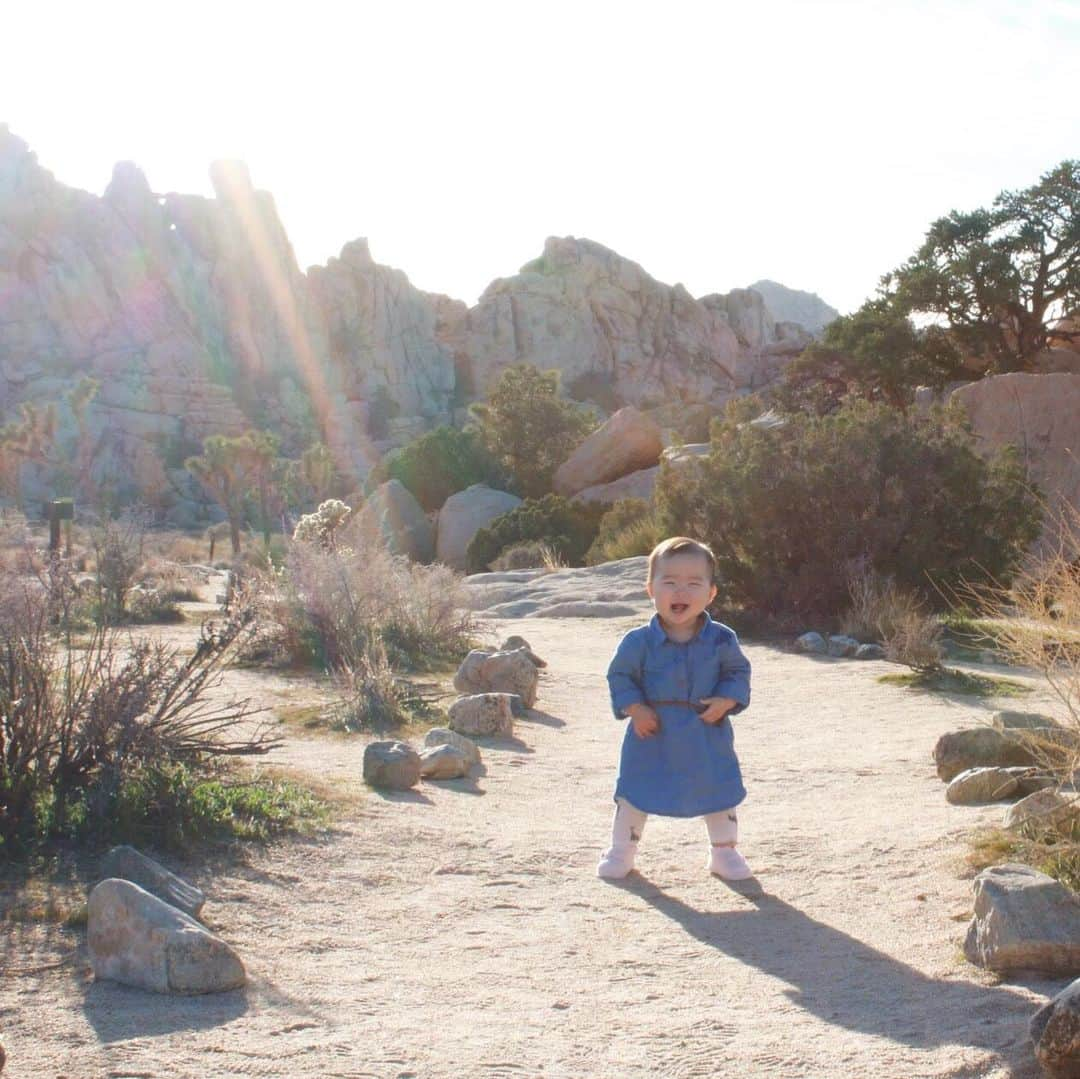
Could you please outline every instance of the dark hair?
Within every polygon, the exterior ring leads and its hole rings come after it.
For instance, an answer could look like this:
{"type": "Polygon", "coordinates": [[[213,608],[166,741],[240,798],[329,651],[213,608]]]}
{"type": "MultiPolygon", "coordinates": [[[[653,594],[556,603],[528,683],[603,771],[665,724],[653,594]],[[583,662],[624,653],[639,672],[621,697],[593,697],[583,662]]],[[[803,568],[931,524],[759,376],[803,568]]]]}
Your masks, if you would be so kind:
{"type": "Polygon", "coordinates": [[[648,573],[647,580],[650,584],[654,577],[658,563],[666,557],[679,555],[696,555],[704,558],[707,562],[710,581],[714,578],[716,562],[715,556],[709,546],[699,541],[687,537],[677,536],[664,540],[654,547],[648,558],[648,573]]]}

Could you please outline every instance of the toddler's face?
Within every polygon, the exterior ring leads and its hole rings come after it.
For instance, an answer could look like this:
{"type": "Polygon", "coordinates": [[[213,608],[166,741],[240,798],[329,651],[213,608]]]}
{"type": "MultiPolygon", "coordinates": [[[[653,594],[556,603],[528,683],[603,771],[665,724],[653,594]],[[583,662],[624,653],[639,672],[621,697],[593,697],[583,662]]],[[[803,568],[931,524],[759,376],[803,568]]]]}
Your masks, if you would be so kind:
{"type": "Polygon", "coordinates": [[[716,596],[716,588],[712,581],[708,560],[702,555],[689,552],[665,556],[658,561],[653,579],[647,584],[647,591],[662,622],[669,627],[686,628],[693,626],[701,614],[716,596]]]}

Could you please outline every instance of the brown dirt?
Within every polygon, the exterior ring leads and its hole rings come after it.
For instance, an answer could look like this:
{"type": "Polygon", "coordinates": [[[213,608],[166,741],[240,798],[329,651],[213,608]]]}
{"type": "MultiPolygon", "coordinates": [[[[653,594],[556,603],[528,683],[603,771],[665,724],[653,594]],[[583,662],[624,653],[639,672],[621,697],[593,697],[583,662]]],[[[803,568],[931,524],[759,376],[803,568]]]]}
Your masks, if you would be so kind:
{"type": "MultiPolygon", "coordinates": [[[[541,681],[540,710],[518,723],[516,740],[487,744],[482,773],[469,782],[426,784],[403,795],[379,795],[360,786],[363,740],[291,734],[275,760],[354,794],[330,834],[248,849],[245,863],[173,865],[209,892],[205,920],[240,951],[251,977],[247,990],[208,998],[167,998],[91,979],[82,932],[29,920],[3,923],[0,1034],[9,1052],[5,1079],[33,1076],[249,1076],[388,1077],[535,1076],[995,1077],[1035,1075],[1026,1026],[1038,1003],[1064,983],[1034,979],[1002,985],[965,963],[959,949],[970,910],[970,885],[961,862],[970,828],[999,820],[1000,808],[950,808],[929,758],[938,734],[989,715],[994,704],[924,695],[876,683],[886,664],[813,659],[753,644],[754,706],[735,721],[749,796],[741,812],[742,846],[757,880],[731,887],[705,872],[706,842],[701,822],[653,819],[642,842],[638,872],[621,885],[599,882],[592,870],[606,837],[621,726],[608,713],[602,672],[616,640],[634,621],[534,619],[500,623],[497,634],[522,633],[550,664],[541,681]]],[[[241,671],[240,687],[276,705],[318,692],[316,686],[241,671]]]]}

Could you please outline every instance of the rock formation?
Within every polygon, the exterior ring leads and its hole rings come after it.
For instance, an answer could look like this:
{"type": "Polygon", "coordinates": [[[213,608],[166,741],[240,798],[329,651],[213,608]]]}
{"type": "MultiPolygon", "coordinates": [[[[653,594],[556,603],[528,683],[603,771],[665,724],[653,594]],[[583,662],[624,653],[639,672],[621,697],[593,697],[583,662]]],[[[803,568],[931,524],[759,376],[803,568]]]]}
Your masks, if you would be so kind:
{"type": "Polygon", "coordinates": [[[774,318],[785,322],[798,324],[815,336],[819,335],[826,325],[841,314],[814,293],[792,289],[766,278],[750,284],[749,289],[760,294],[774,318]]]}
{"type": "MultiPolygon", "coordinates": [[[[549,238],[541,255],[515,276],[493,282],[475,307],[415,289],[402,272],[375,264],[365,240],[351,242],[326,265],[301,272],[271,196],[255,188],[243,164],[224,162],[211,167],[214,198],[153,191],[135,164],[120,163],[102,197],[66,187],[41,166],[23,141],[0,125],[0,423],[15,417],[19,404],[62,400],[63,392],[87,374],[100,384],[88,410],[85,440],[97,482],[111,484],[118,498],[148,497],[178,520],[193,517],[203,499],[182,466],[209,434],[236,434],[251,426],[278,432],[285,453],[294,456],[317,438],[327,443],[345,474],[362,478],[383,450],[453,418],[461,406],[483,395],[506,365],[520,361],[561,370],[564,391],[612,411],[624,405],[707,404],[710,408],[769,381],[809,339],[805,330],[774,318],[761,295],[751,289],[696,299],[681,286],[658,283],[638,265],[588,239],[549,238]]],[[[47,494],[44,471],[23,467],[22,484],[28,497],[47,494]]],[[[60,427],[71,434],[75,419],[61,408],[60,427]]]]}

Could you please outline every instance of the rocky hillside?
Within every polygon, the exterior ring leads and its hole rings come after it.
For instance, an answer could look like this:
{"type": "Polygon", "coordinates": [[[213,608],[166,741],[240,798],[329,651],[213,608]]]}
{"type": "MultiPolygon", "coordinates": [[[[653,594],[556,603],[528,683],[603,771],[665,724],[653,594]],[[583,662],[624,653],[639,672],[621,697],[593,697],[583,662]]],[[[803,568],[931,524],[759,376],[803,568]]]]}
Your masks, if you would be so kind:
{"type": "Polygon", "coordinates": [[[840,313],[814,293],[789,288],[781,284],[763,278],[748,287],[759,293],[770,310],[776,318],[798,323],[817,336],[828,323],[839,317],[840,313]]]}
{"type": "Polygon", "coordinates": [[[383,449],[457,416],[462,406],[482,395],[505,366],[522,360],[562,371],[565,391],[611,411],[626,403],[648,408],[672,402],[720,403],[769,381],[811,338],[800,325],[775,319],[759,291],[745,290],[695,299],[682,287],[658,283],[638,265],[586,239],[548,239],[542,255],[515,276],[494,281],[475,307],[415,289],[403,273],[375,263],[363,239],[347,244],[339,257],[301,273],[270,194],[255,189],[244,165],[221,163],[211,169],[214,198],[153,191],[136,165],[120,163],[102,197],[66,187],[41,166],[24,142],[0,125],[0,422],[13,418],[20,403],[56,401],[85,374],[101,384],[88,413],[99,472],[115,478],[121,495],[138,491],[150,474],[182,491],[189,485],[181,463],[211,433],[234,433],[250,426],[275,429],[292,455],[318,437],[330,444],[343,468],[361,477],[383,449]]]}

